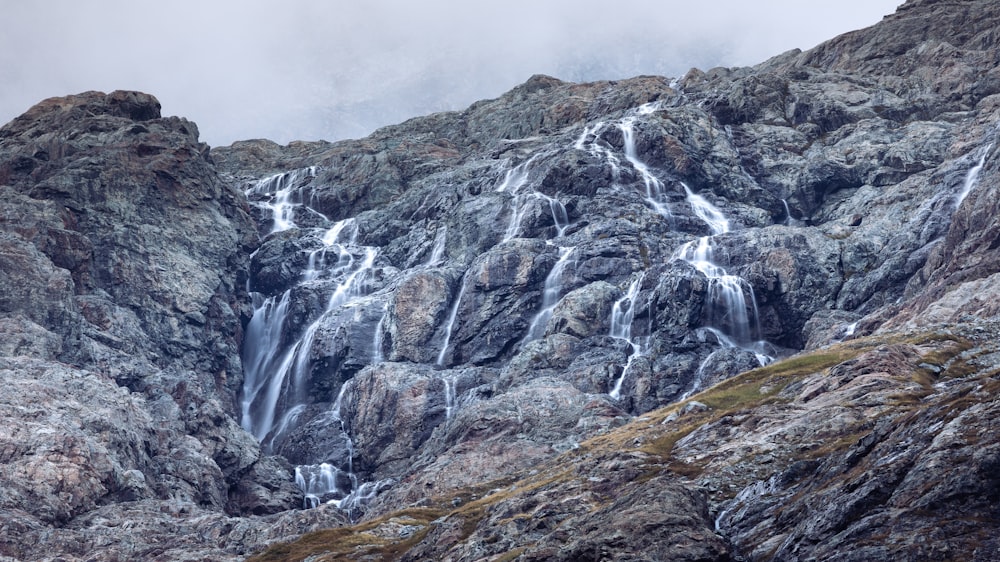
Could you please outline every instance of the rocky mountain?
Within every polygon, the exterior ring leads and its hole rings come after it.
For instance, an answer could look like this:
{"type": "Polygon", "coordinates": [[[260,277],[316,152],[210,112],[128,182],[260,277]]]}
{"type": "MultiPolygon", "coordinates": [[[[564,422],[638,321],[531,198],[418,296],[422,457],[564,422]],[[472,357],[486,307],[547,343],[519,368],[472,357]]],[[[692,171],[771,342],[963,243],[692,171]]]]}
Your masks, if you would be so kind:
{"type": "Polygon", "coordinates": [[[259,139],[210,150],[189,120],[161,116],[157,99],[137,92],[89,93],[43,101],[0,130],[0,333],[0,414],[9,430],[0,437],[0,558],[18,560],[789,560],[1000,560],[1000,439],[996,430],[1000,360],[1000,223],[996,137],[1000,110],[1000,8],[985,0],[910,0],[879,24],[748,68],[693,70],[683,77],[572,84],[542,75],[466,110],[417,118],[358,140],[280,145],[259,139]]]}

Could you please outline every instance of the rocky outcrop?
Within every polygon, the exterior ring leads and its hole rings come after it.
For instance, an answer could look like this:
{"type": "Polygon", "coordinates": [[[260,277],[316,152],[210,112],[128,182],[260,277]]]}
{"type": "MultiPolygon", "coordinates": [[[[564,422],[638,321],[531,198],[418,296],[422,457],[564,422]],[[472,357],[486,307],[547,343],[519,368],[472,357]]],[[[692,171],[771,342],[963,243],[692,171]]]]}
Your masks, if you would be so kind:
{"type": "MultiPolygon", "coordinates": [[[[538,464],[624,423],[778,358],[870,333],[991,319],[995,267],[990,266],[993,188],[992,148],[997,116],[990,76],[998,52],[989,38],[997,23],[972,22],[972,13],[992,15],[992,8],[973,2],[910,3],[872,29],[849,34],[807,52],[792,51],[751,69],[694,70],[675,82],[652,78],[578,85],[538,76],[502,97],[453,113],[415,119],[358,141],[284,148],[312,178],[291,190],[298,229],[264,235],[316,240],[338,220],[351,218],[359,235],[340,250],[359,257],[363,248],[378,248],[371,283],[352,305],[355,317],[372,329],[372,360],[344,384],[350,413],[335,421],[352,429],[360,478],[394,483],[370,503],[366,517],[375,522],[402,505],[419,505],[538,464]],[[378,430],[356,416],[378,402],[378,430]],[[329,223],[315,223],[308,208],[327,216],[329,223]]],[[[523,544],[500,541],[496,552],[468,535],[468,527],[443,552],[460,560],[512,551],[525,558],[578,552],[562,538],[554,551],[538,536],[523,544]]],[[[731,550],[712,555],[766,557],[761,536],[777,536],[777,528],[743,530],[720,528],[731,550]]],[[[709,491],[709,506],[719,514],[740,490],[714,491],[715,479],[691,480],[709,491]]],[[[849,438],[868,411],[818,437],[797,446],[849,438]]],[[[251,192],[263,215],[273,214],[277,193],[251,192]]],[[[688,476],[701,461],[664,461],[672,473],[688,476]]],[[[218,151],[225,162],[250,161],[236,145],[218,151]]],[[[318,245],[287,252],[281,263],[302,262],[318,245]]],[[[684,441],[711,449],[723,437],[691,435],[684,441]]],[[[916,376],[924,367],[902,362],[899,377],[916,376]]],[[[343,376],[314,367],[309,375],[318,381],[343,376]]],[[[333,403],[333,392],[307,403],[321,410],[333,403]]],[[[744,456],[760,448],[732,436],[744,456]]],[[[321,324],[343,315],[314,310],[321,324]]],[[[755,475],[781,472],[753,461],[755,475]]],[[[258,166],[262,174],[273,171],[278,155],[258,166]]],[[[775,465],[805,471],[790,456],[775,465]]],[[[791,414],[772,412],[788,432],[791,414]]],[[[581,532],[589,523],[575,519],[566,526],[581,532]]],[[[692,402],[687,412],[716,411],[692,402]]],[[[476,528],[486,536],[500,520],[476,528]]]]}
{"type": "MultiPolygon", "coordinates": [[[[291,483],[288,469],[262,459],[255,441],[239,427],[235,398],[243,380],[239,352],[248,305],[244,288],[248,253],[257,241],[243,196],[219,180],[206,145],[198,143],[196,125],[180,118],[161,118],[156,98],[135,92],[90,93],[46,100],[0,130],[0,186],[6,205],[0,224],[0,324],[4,335],[0,363],[6,384],[2,396],[5,419],[2,526],[24,533],[6,533],[2,554],[38,560],[57,552],[84,554],[91,550],[57,547],[46,538],[52,527],[73,528],[72,539],[95,548],[104,518],[122,518],[129,503],[140,502],[155,510],[251,513],[282,511],[301,503],[301,494],[291,483]],[[237,502],[229,491],[270,485],[274,491],[267,499],[245,494],[237,502]],[[99,508],[103,518],[92,519],[99,508]]],[[[170,549],[150,538],[104,551],[99,556],[141,557],[145,548],[170,549]]]]}
{"type": "Polygon", "coordinates": [[[8,384],[0,409],[11,436],[1,441],[3,527],[10,529],[0,554],[20,558],[237,558],[311,530],[308,540],[273,546],[264,558],[539,559],[987,559],[995,547],[992,418],[998,281],[996,127],[997,9],[983,0],[911,2],[881,23],[803,52],[791,51],[753,68],[694,70],[674,81],[654,76],[577,85],[538,75],[499,98],[381,129],[363,140],[278,145],[261,139],[208,150],[189,121],[161,117],[155,98],[134,92],[90,93],[45,101],[0,130],[0,189],[7,202],[0,226],[0,364],[8,384]],[[116,530],[132,518],[142,538],[128,541],[116,530]]]}

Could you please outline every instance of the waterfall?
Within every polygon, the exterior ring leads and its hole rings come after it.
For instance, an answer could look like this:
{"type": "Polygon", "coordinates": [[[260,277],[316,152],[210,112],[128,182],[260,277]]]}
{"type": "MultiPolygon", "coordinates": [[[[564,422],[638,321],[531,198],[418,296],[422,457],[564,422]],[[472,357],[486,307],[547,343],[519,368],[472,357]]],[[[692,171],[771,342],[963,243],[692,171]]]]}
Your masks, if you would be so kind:
{"type": "Polygon", "coordinates": [[[358,232],[358,227],[354,219],[345,219],[336,223],[333,227],[326,231],[321,239],[322,247],[310,253],[307,263],[307,268],[302,272],[302,279],[305,283],[319,278],[324,274],[334,277],[347,270],[352,266],[354,258],[347,248],[356,244],[358,232]],[[328,255],[328,254],[335,251],[337,260],[332,266],[328,264],[328,255]],[[348,242],[342,244],[338,242],[345,231],[349,232],[348,242]]]}
{"type": "Polygon", "coordinates": [[[321,237],[323,247],[310,253],[307,268],[302,272],[300,284],[336,283],[324,309],[293,343],[282,342],[282,335],[293,288],[284,292],[279,299],[254,294],[255,309],[247,330],[243,345],[244,379],[241,406],[241,425],[258,439],[265,451],[270,451],[279,437],[294,426],[309,398],[307,392],[311,367],[311,350],[317,332],[328,314],[367,293],[367,283],[378,251],[373,247],[356,247],[357,226],[351,219],[337,223],[321,237]],[[360,259],[348,247],[338,241],[349,231],[350,245],[362,252],[360,259]],[[327,258],[332,252],[338,257],[334,263],[327,258]]]}
{"type": "MultiPolygon", "coordinates": [[[[754,353],[759,364],[764,365],[774,360],[769,353],[771,349],[768,343],[760,340],[759,313],[753,289],[743,278],[729,273],[715,260],[713,237],[730,231],[729,221],[722,212],[703,197],[692,192],[687,185],[682,184],[693,213],[705,222],[712,234],[684,244],[677,249],[673,258],[689,263],[707,279],[709,287],[705,305],[704,318],[706,324],[702,329],[714,336],[722,348],[737,348],[754,353]]],[[[701,389],[706,366],[716,351],[703,361],[695,375],[691,388],[682,395],[680,399],[685,399],[701,389]]]]}
{"type": "Polygon", "coordinates": [[[739,276],[731,275],[713,259],[714,252],[711,237],[702,237],[695,241],[686,243],[677,250],[675,257],[688,263],[705,276],[709,283],[709,291],[706,314],[709,327],[714,327],[741,344],[747,344],[757,339],[760,332],[757,322],[758,311],[752,288],[739,276]],[[750,297],[749,302],[746,297],[748,293],[750,297]]]}
{"type": "Polygon", "coordinates": [[[384,336],[385,324],[388,317],[389,305],[387,301],[383,306],[383,311],[379,321],[376,326],[373,338],[372,364],[382,363],[385,359],[383,348],[384,344],[384,336]]]}
{"type": "Polygon", "coordinates": [[[622,386],[625,378],[634,360],[645,353],[645,342],[632,338],[632,324],[634,319],[636,301],[646,272],[642,272],[630,285],[625,295],[614,303],[612,311],[611,324],[609,335],[613,338],[625,341],[629,344],[631,352],[625,366],[609,394],[613,399],[620,399],[622,386]]]}
{"type": "Polygon", "coordinates": [[[430,257],[425,265],[428,267],[432,267],[438,265],[443,261],[444,253],[446,248],[447,226],[442,225],[438,228],[430,257]]]}
{"type": "Polygon", "coordinates": [[[445,336],[440,350],[436,360],[436,365],[443,367],[447,350],[449,345],[461,300],[465,291],[465,283],[468,272],[460,279],[460,289],[450,310],[448,318],[445,327],[445,336]]]}
{"type": "Polygon", "coordinates": [[[300,465],[295,468],[295,483],[304,492],[304,507],[309,508],[317,507],[324,496],[336,496],[329,502],[341,507],[344,501],[358,490],[357,478],[353,471],[353,460],[354,450],[352,441],[341,416],[342,401],[349,384],[344,382],[331,409],[331,415],[335,421],[339,423],[341,431],[345,437],[348,454],[345,460],[346,470],[327,463],[322,463],[318,465],[300,465]]]}
{"type": "Polygon", "coordinates": [[[511,203],[511,213],[510,220],[501,241],[506,242],[520,235],[521,223],[527,210],[527,206],[524,201],[525,197],[520,194],[514,194],[511,203]]]}
{"type": "Polygon", "coordinates": [[[694,213],[708,225],[713,235],[723,234],[729,232],[730,226],[728,221],[721,211],[714,206],[701,196],[692,192],[687,185],[681,182],[688,201],[691,206],[694,213]]]}
{"type": "Polygon", "coordinates": [[[524,203],[524,198],[520,192],[521,187],[527,182],[531,164],[540,154],[535,154],[526,161],[506,171],[503,179],[499,184],[495,191],[500,192],[506,192],[511,194],[511,215],[502,240],[504,243],[516,237],[520,231],[520,224],[527,209],[524,203]]]}
{"type": "Polygon", "coordinates": [[[560,237],[564,236],[566,230],[570,224],[567,211],[565,205],[558,200],[554,198],[539,194],[542,198],[548,202],[553,219],[553,223],[556,228],[556,237],[560,237]]]}
{"type": "Polygon", "coordinates": [[[806,224],[804,220],[794,218],[791,213],[790,208],[788,204],[786,199],[781,199],[784,209],[786,216],[784,223],[787,226],[803,226],[806,224]]]}
{"type": "Polygon", "coordinates": [[[956,199],[956,207],[960,205],[976,185],[979,174],[985,164],[987,156],[994,146],[994,143],[990,143],[982,148],[977,164],[968,170],[961,190],[956,199]]]}
{"type": "Polygon", "coordinates": [[[561,287],[561,277],[568,263],[568,259],[576,247],[560,247],[560,257],[546,278],[543,285],[543,298],[541,308],[532,321],[522,344],[538,339],[543,336],[547,324],[560,297],[561,287]]]}
{"type": "Polygon", "coordinates": [[[262,208],[269,209],[272,213],[273,224],[271,233],[277,232],[296,227],[294,220],[294,208],[301,203],[292,201],[294,193],[303,187],[308,180],[316,176],[317,166],[309,167],[277,174],[259,180],[245,192],[248,198],[253,197],[269,198],[265,200],[255,204],[262,208]]]}
{"type": "Polygon", "coordinates": [[[521,224],[532,203],[539,200],[547,203],[556,229],[556,237],[562,237],[570,223],[565,205],[556,198],[552,197],[533,189],[522,189],[527,185],[530,168],[535,160],[545,153],[537,153],[526,161],[507,171],[495,191],[510,193],[512,196],[510,201],[511,213],[502,241],[506,242],[521,235],[521,224]]]}
{"type": "MultiPolygon", "coordinates": [[[[635,116],[628,116],[621,120],[618,125],[623,135],[625,156],[632,166],[639,174],[645,185],[645,194],[647,203],[658,213],[668,219],[672,216],[668,206],[663,200],[664,192],[664,185],[638,157],[635,141],[635,116]]],[[[640,115],[649,114],[639,112],[640,115]]]]}
{"type": "Polygon", "coordinates": [[[444,384],[446,411],[446,419],[451,419],[456,405],[456,392],[455,388],[456,380],[456,376],[446,376],[441,378],[444,384]]]}
{"type": "Polygon", "coordinates": [[[709,283],[706,317],[709,328],[714,328],[737,346],[749,349],[753,348],[760,334],[756,301],[752,287],[741,277],[729,274],[714,258],[713,236],[729,232],[730,226],[724,214],[703,197],[694,193],[684,184],[684,189],[693,212],[707,224],[713,235],[680,245],[673,258],[685,261],[705,276],[709,283]]]}
{"type": "Polygon", "coordinates": [[[335,421],[339,422],[342,433],[346,439],[348,454],[345,460],[346,470],[327,463],[316,465],[300,465],[295,468],[295,483],[304,493],[304,508],[316,508],[325,498],[329,498],[326,502],[348,512],[350,519],[354,521],[354,511],[359,507],[367,504],[375,497],[378,489],[389,481],[383,481],[359,483],[353,469],[354,446],[341,415],[342,401],[350,381],[343,385],[331,410],[331,414],[335,421]]]}
{"type": "Polygon", "coordinates": [[[498,184],[495,190],[497,192],[507,192],[516,193],[527,182],[530,170],[535,160],[541,157],[543,153],[536,153],[527,160],[509,169],[505,172],[503,180],[498,184]]]}
{"type": "Polygon", "coordinates": [[[600,142],[599,135],[606,127],[606,123],[601,121],[592,125],[586,126],[574,144],[574,148],[582,151],[586,151],[597,159],[606,161],[612,170],[613,178],[618,179],[620,175],[621,166],[621,162],[618,158],[608,146],[600,142]]]}
{"type": "MultiPolygon", "coordinates": [[[[266,298],[254,293],[254,313],[246,329],[242,360],[244,368],[243,396],[241,402],[241,417],[243,428],[256,436],[263,432],[264,436],[270,428],[259,427],[251,413],[251,406],[257,397],[268,391],[270,375],[277,367],[274,362],[282,342],[282,329],[287,313],[291,290],[287,290],[281,295],[280,299],[274,296],[266,298]]],[[[273,418],[273,406],[271,412],[264,412],[257,418],[273,418]]],[[[268,399],[267,404],[273,403],[268,399]]]]}
{"type": "MultiPolygon", "coordinates": [[[[653,114],[661,108],[660,102],[650,102],[632,110],[616,124],[623,137],[623,148],[625,159],[642,179],[645,189],[645,202],[663,217],[670,219],[672,215],[668,204],[665,200],[665,186],[653,173],[651,169],[639,158],[636,143],[635,125],[639,118],[653,114]]],[[[605,122],[601,121],[585,127],[572,146],[577,150],[586,151],[594,157],[607,163],[611,169],[613,178],[617,181],[620,177],[622,161],[607,144],[600,139],[600,134],[608,127],[605,122]]]]}
{"type": "Polygon", "coordinates": [[[314,508],[319,505],[323,496],[337,493],[345,488],[349,490],[353,489],[352,475],[341,470],[334,466],[327,463],[323,463],[319,465],[303,465],[295,467],[295,484],[304,492],[304,508],[314,508]]]}

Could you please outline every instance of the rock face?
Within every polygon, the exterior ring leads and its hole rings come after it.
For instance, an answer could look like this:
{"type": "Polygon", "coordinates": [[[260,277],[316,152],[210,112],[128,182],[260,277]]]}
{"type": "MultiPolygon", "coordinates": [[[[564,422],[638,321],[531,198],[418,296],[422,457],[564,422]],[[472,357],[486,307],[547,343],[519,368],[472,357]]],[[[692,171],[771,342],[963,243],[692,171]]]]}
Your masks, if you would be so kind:
{"type": "MultiPolygon", "coordinates": [[[[195,124],[176,118],[160,118],[158,102],[152,96],[132,92],[90,93],[46,100],[0,130],[0,186],[5,202],[0,237],[0,330],[4,334],[0,366],[4,374],[3,500],[4,555],[38,560],[57,552],[79,557],[98,547],[100,530],[80,521],[100,508],[111,518],[125,517],[113,507],[137,501],[165,511],[233,513],[285,510],[301,501],[285,467],[262,461],[255,441],[238,426],[234,399],[243,380],[239,349],[248,300],[242,288],[248,254],[257,240],[243,196],[220,181],[205,145],[198,142],[195,124]],[[234,500],[229,491],[273,483],[275,471],[285,474],[268,498],[234,500]],[[52,526],[75,529],[60,537],[80,545],[57,550],[46,540],[52,526]]],[[[100,556],[142,557],[147,545],[141,541],[111,545],[100,556]]]]}
{"type": "Polygon", "coordinates": [[[988,559],[995,548],[992,420],[1000,233],[995,140],[1000,109],[999,10],[986,0],[908,2],[873,28],[844,35],[807,52],[791,51],[753,68],[694,70],[676,80],[654,77],[576,85],[539,75],[497,99],[388,127],[358,141],[277,144],[259,140],[208,150],[189,121],[161,117],[154,97],[129,91],[48,99],[0,130],[0,188],[7,202],[0,227],[0,364],[8,384],[0,410],[12,432],[3,442],[2,525],[10,529],[0,554],[13,557],[238,558],[283,537],[362,521],[265,552],[272,558],[530,560],[909,558],[988,559]],[[132,543],[106,529],[133,518],[149,533],[132,543]]]}

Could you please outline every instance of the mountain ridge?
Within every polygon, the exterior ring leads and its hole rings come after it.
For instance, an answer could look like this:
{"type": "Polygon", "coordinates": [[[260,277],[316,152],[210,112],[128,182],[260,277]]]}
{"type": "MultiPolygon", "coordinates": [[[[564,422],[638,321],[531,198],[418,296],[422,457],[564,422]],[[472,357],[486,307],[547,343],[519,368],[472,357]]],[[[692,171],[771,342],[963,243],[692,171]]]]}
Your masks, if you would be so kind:
{"type": "Polygon", "coordinates": [[[0,364],[6,383],[0,414],[14,431],[0,442],[4,466],[0,555],[14,559],[303,559],[602,560],[649,559],[992,559],[996,550],[996,343],[997,246],[995,136],[1000,110],[996,7],[985,1],[910,1],[877,25],[748,68],[693,70],[675,81],[655,76],[576,85],[539,75],[494,100],[380,129],[365,139],[278,145],[262,139],[209,149],[188,120],[161,116],[156,98],[137,92],[87,93],[44,101],[0,129],[0,188],[7,202],[0,228],[0,364]]]}

